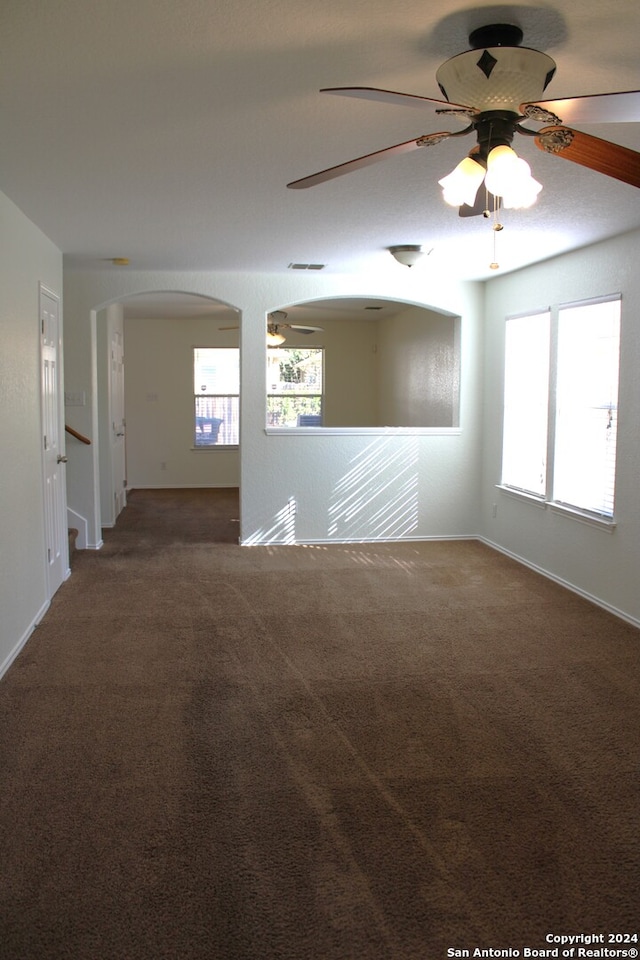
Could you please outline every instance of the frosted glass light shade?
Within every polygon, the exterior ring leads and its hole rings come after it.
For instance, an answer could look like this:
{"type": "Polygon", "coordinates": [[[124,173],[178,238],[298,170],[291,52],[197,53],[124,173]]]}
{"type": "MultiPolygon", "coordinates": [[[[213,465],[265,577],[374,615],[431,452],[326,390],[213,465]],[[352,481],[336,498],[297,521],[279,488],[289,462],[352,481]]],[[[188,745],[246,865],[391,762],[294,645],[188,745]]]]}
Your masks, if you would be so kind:
{"type": "Polygon", "coordinates": [[[436,81],[449,103],[472,107],[477,111],[505,110],[519,115],[521,104],[543,100],[543,94],[555,71],[556,64],[549,56],[533,49],[519,46],[493,46],[486,49],[474,49],[455,56],[440,66],[436,73],[436,81]],[[489,58],[490,69],[482,69],[482,58],[489,58]]]}
{"type": "Polygon", "coordinates": [[[450,174],[438,181],[443,189],[443,197],[445,202],[453,206],[459,206],[463,204],[473,206],[478,189],[484,179],[485,173],[484,167],[470,157],[465,157],[450,174]]]}
{"type": "Polygon", "coordinates": [[[527,208],[533,204],[542,188],[541,184],[532,177],[528,163],[522,159],[508,146],[502,145],[493,149],[488,155],[485,182],[487,190],[496,196],[501,197],[506,208],[527,208]]]}

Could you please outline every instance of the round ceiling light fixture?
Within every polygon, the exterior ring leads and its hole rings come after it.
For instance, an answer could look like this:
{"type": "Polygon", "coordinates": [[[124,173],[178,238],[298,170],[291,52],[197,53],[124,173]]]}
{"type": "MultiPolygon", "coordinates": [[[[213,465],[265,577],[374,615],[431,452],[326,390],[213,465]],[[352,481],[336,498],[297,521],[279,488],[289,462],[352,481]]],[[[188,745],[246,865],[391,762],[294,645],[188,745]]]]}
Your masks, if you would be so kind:
{"type": "Polygon", "coordinates": [[[403,265],[411,267],[417,263],[425,254],[425,252],[420,245],[395,245],[389,247],[388,250],[397,261],[403,265]]]}

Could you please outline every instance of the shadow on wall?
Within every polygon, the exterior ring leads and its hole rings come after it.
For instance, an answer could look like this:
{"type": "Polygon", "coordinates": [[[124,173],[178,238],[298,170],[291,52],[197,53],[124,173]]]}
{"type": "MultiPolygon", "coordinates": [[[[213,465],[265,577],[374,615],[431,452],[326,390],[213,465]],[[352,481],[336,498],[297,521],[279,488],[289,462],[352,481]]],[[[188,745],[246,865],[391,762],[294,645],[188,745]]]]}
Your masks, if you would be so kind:
{"type": "Polygon", "coordinates": [[[272,525],[267,528],[261,528],[242,541],[244,545],[273,544],[296,544],[296,499],[291,496],[283,507],[274,515],[272,525]]]}
{"type": "Polygon", "coordinates": [[[393,438],[380,438],[370,444],[353,459],[351,468],[336,485],[329,509],[328,538],[349,541],[402,538],[416,530],[418,522],[418,440],[404,438],[401,448],[393,438]]]}
{"type": "MultiPolygon", "coordinates": [[[[348,471],[335,484],[328,510],[327,539],[331,541],[361,542],[377,540],[395,540],[409,536],[418,527],[418,439],[403,438],[401,447],[395,438],[379,438],[373,441],[354,457],[348,471]]],[[[244,545],[271,544],[294,544],[299,542],[296,526],[297,502],[292,495],[274,517],[271,525],[260,529],[243,541],[244,545]]]]}

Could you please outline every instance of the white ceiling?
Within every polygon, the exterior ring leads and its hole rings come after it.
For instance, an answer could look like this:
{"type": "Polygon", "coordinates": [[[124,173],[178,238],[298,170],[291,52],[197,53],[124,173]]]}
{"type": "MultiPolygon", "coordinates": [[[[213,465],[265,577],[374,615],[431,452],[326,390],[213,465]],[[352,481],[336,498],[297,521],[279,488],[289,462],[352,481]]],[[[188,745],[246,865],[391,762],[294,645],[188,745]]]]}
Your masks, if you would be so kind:
{"type": "MultiPolygon", "coordinates": [[[[441,201],[438,182],[473,146],[467,137],[391,159],[308,190],[287,190],[286,183],[324,168],[452,124],[427,110],[321,95],[324,86],[374,86],[441,99],[434,73],[442,61],[467,49],[470,29],[492,22],[517,22],[525,32],[524,44],[545,51],[557,61],[557,74],[545,95],[556,98],[640,88],[640,5],[629,0],[557,0],[553,5],[464,3],[457,0],[323,0],[49,0],[3,0],[0,15],[0,188],[62,249],[70,266],[113,270],[112,257],[130,257],[131,269],[286,272],[290,263],[326,263],[325,273],[403,270],[385,250],[390,244],[420,243],[434,252],[413,269],[470,280],[492,276],[493,232],[482,218],[462,219],[441,201]]],[[[640,190],[537,150],[532,140],[520,137],[515,145],[545,187],[534,209],[505,212],[496,256],[503,272],[640,226],[640,190]]],[[[640,122],[583,127],[586,132],[640,150],[640,122]]]]}

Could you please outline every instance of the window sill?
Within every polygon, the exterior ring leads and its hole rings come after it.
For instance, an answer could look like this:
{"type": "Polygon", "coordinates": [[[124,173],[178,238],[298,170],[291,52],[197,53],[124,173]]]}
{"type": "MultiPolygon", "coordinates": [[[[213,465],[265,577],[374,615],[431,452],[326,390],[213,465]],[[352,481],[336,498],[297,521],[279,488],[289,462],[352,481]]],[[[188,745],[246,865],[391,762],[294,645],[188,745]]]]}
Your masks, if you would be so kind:
{"type": "Polygon", "coordinates": [[[599,516],[562,504],[550,502],[549,507],[553,512],[572,518],[576,520],[605,530],[612,533],[616,526],[615,520],[603,516],[599,516]]]}
{"type": "Polygon", "coordinates": [[[498,484],[495,488],[515,499],[543,509],[548,509],[557,514],[598,528],[612,534],[616,527],[616,521],[611,518],[600,516],[583,511],[578,508],[546,500],[531,494],[498,484]]]}
{"type": "Polygon", "coordinates": [[[202,444],[204,445],[191,446],[191,452],[216,452],[234,450],[239,450],[239,444],[212,444],[208,445],[202,444]]]}
{"type": "Polygon", "coordinates": [[[548,506],[548,502],[542,498],[533,494],[500,484],[496,484],[496,488],[508,496],[512,497],[514,499],[525,502],[531,505],[544,509],[548,506]]]}

